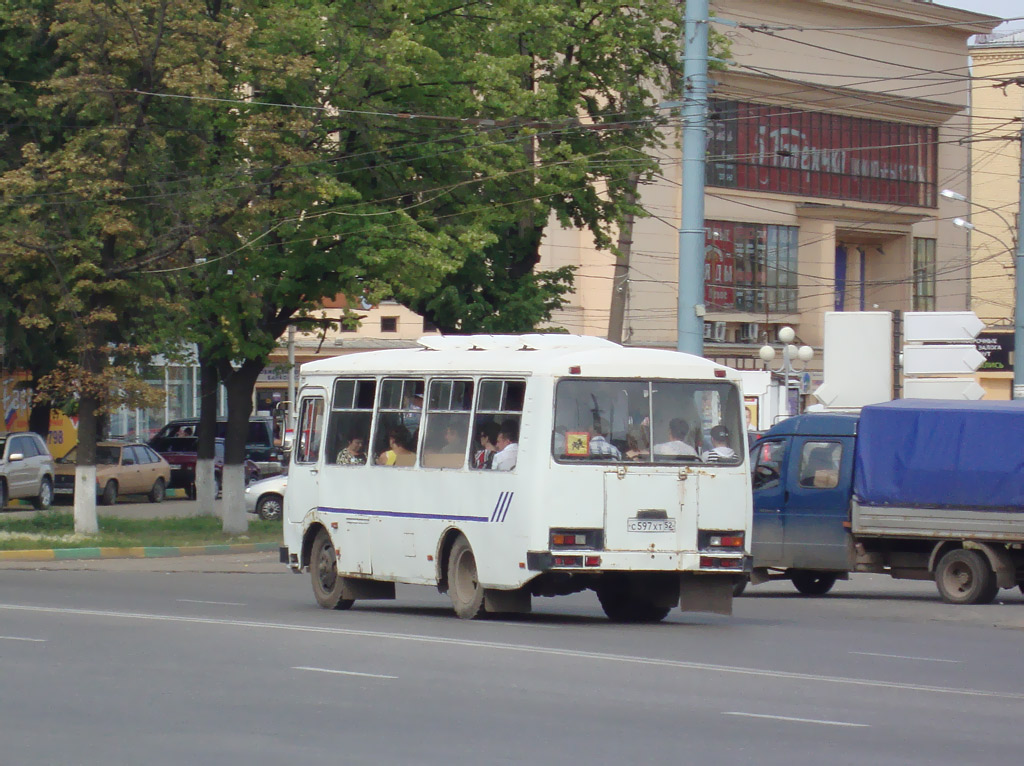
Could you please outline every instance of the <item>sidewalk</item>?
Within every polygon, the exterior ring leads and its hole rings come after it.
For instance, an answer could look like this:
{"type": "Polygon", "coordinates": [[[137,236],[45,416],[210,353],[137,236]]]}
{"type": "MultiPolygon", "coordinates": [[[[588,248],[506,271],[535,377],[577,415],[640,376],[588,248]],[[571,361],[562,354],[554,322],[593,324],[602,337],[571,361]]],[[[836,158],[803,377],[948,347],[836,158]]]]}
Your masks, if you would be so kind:
{"type": "Polygon", "coordinates": [[[0,560],[0,570],[91,571],[176,573],[183,572],[202,573],[291,574],[289,568],[280,563],[276,551],[271,552],[235,553],[154,558],[63,559],[42,561],[36,560],[0,560]]]}

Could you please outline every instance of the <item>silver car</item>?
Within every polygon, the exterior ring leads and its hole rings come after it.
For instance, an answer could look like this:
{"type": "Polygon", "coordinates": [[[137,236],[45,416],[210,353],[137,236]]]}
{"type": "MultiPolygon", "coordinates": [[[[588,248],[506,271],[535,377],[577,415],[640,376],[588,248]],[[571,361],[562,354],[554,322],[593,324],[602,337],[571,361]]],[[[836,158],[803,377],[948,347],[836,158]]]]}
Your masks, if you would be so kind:
{"type": "Polygon", "coordinates": [[[25,498],[31,499],[35,508],[44,510],[52,505],[54,494],[54,462],[44,441],[39,435],[32,432],[17,432],[0,435],[0,509],[5,508],[10,500],[25,498]]]}
{"type": "Polygon", "coordinates": [[[284,491],[287,485],[287,473],[256,481],[250,484],[245,489],[245,498],[246,508],[248,512],[257,514],[261,520],[277,520],[282,518],[283,512],[284,491]]]}

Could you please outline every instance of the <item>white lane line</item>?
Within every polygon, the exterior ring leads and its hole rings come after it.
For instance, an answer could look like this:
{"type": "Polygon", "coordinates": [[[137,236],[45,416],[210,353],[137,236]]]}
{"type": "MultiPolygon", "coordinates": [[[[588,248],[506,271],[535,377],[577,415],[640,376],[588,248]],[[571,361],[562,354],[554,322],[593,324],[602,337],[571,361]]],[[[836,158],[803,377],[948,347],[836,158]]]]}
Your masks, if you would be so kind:
{"type": "Polygon", "coordinates": [[[816,724],[822,725],[846,727],[866,728],[870,725],[857,723],[827,720],[811,719],[795,717],[737,712],[723,712],[723,715],[775,720],[790,722],[816,724]]]}
{"type": "Polygon", "coordinates": [[[959,664],[963,661],[957,660],[936,658],[916,656],[908,656],[880,653],[851,651],[850,654],[907,660],[934,662],[959,664]]]}
{"type": "Polygon", "coordinates": [[[46,639],[34,638],[27,637],[7,636],[0,636],[0,640],[24,641],[27,642],[46,642],[46,639]]]}
{"type": "Polygon", "coordinates": [[[205,600],[185,599],[176,599],[176,601],[184,603],[191,603],[213,605],[245,606],[245,603],[235,602],[209,601],[205,600]]]}
{"type": "Polygon", "coordinates": [[[302,666],[296,666],[291,669],[297,670],[317,672],[333,674],[384,679],[398,679],[397,676],[350,671],[322,668],[302,666]]]}
{"type": "Polygon", "coordinates": [[[1024,701],[1024,693],[953,687],[934,686],[783,671],[637,656],[460,638],[333,627],[313,626],[232,619],[51,607],[0,603],[0,610],[29,612],[67,616],[68,615],[172,623],[212,625],[302,633],[357,637],[462,647],[619,663],[627,665],[649,666],[808,682],[817,682],[862,687],[975,697],[1024,701]]]}

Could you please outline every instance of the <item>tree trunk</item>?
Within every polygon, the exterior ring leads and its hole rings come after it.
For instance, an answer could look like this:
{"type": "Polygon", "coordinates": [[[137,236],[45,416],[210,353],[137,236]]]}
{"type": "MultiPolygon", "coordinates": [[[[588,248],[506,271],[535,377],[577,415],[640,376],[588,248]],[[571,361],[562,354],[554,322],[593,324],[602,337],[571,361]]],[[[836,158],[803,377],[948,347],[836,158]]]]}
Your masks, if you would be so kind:
{"type": "Polygon", "coordinates": [[[222,362],[219,370],[227,391],[228,415],[225,443],[224,472],[222,479],[222,510],[223,532],[230,534],[239,534],[248,531],[248,520],[244,503],[244,467],[246,459],[245,449],[252,409],[252,399],[256,381],[263,368],[263,360],[246,360],[237,370],[222,362]]]}
{"type": "Polygon", "coordinates": [[[219,375],[215,364],[204,359],[200,351],[200,411],[197,432],[196,497],[198,505],[197,515],[212,516],[216,514],[215,504],[216,488],[214,467],[219,375]]]}
{"type": "MultiPolygon", "coordinates": [[[[628,282],[634,221],[634,215],[630,211],[625,217],[620,227],[618,245],[619,255],[616,262],[611,292],[609,325],[607,338],[616,343],[622,343],[625,306],[628,293],[628,282]]],[[[639,175],[634,172],[630,172],[627,179],[628,187],[625,200],[629,206],[635,205],[639,175]]]]}
{"type": "MultiPolygon", "coordinates": [[[[100,404],[94,396],[83,392],[79,402],[79,413],[77,459],[74,498],[74,520],[76,533],[89,535],[98,533],[98,524],[96,502],[97,489],[96,478],[97,410],[100,404]]],[[[101,370],[102,360],[97,352],[91,350],[82,353],[81,365],[87,379],[92,378],[101,370]]]]}
{"type": "Polygon", "coordinates": [[[33,403],[30,410],[28,426],[29,430],[41,436],[44,440],[48,440],[50,428],[51,411],[52,409],[48,401],[44,403],[33,403]]]}

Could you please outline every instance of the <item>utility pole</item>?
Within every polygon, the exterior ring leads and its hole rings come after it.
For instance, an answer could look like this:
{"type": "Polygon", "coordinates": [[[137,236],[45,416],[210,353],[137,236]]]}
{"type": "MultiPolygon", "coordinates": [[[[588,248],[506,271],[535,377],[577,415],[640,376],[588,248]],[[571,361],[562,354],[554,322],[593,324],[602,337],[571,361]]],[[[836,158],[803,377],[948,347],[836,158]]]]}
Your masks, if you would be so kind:
{"type": "MultiPolygon", "coordinates": [[[[621,344],[623,340],[623,330],[625,309],[628,287],[633,232],[635,215],[629,211],[620,225],[618,245],[619,254],[615,266],[610,305],[608,340],[621,344]]],[[[631,207],[636,203],[639,175],[636,171],[630,171],[627,177],[626,203],[631,207]]]]}
{"type": "MultiPolygon", "coordinates": [[[[1024,239],[1021,222],[1024,217],[1024,116],[1022,118],[1020,146],[1019,203],[1017,217],[1015,259],[1014,356],[1013,387],[1012,399],[1024,399],[1024,338],[1024,239]]],[[[1024,78],[1018,78],[1018,85],[1024,86],[1024,78]]]]}
{"type": "Polygon", "coordinates": [[[705,243],[704,220],[704,195],[707,136],[709,0],[687,0],[685,14],[684,78],[681,114],[683,124],[681,221],[679,231],[678,296],[677,307],[677,350],[703,357],[704,277],[705,243]]]}

